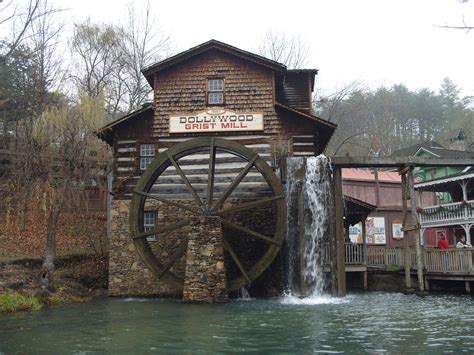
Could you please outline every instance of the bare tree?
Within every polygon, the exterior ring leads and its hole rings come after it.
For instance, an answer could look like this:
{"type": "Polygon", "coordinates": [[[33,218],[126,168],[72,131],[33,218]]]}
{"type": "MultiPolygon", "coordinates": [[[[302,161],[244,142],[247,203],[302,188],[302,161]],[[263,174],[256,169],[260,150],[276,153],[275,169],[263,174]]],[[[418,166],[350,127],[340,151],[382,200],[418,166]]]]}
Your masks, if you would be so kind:
{"type": "Polygon", "coordinates": [[[121,58],[123,62],[126,75],[123,79],[123,84],[127,93],[127,112],[137,108],[147,100],[151,91],[151,87],[143,76],[141,70],[155,62],[162,60],[171,54],[174,49],[174,45],[170,35],[159,26],[156,16],[153,13],[149,2],[142,8],[136,8],[134,4],[129,4],[125,21],[120,27],[123,54],[121,58]]]}
{"type": "Polygon", "coordinates": [[[43,0],[29,0],[25,7],[20,6],[12,0],[7,2],[0,8],[0,13],[4,15],[0,19],[0,26],[3,25],[11,24],[12,36],[7,41],[7,50],[3,55],[4,60],[8,58],[11,54],[31,36],[30,28],[38,19],[52,14],[53,13],[63,11],[60,9],[51,7],[46,5],[48,3],[43,0]]]}
{"type": "Polygon", "coordinates": [[[110,83],[113,74],[121,73],[121,34],[113,25],[101,25],[92,23],[89,18],[86,22],[75,25],[71,44],[74,54],[78,57],[76,69],[75,78],[77,83],[78,89],[91,97],[97,97],[103,94],[110,83]]]}
{"type": "Polygon", "coordinates": [[[299,34],[294,34],[288,36],[282,33],[271,30],[268,30],[257,50],[260,55],[286,65],[289,69],[298,69],[303,67],[307,64],[309,52],[310,50],[309,43],[303,40],[299,34]]]}
{"type": "Polygon", "coordinates": [[[76,54],[77,68],[75,78],[79,90],[94,97],[104,93],[107,111],[112,119],[122,113],[129,112],[138,107],[146,101],[151,91],[151,87],[142,75],[141,70],[147,66],[166,57],[173,50],[173,44],[169,35],[159,28],[156,18],[152,13],[150,3],[144,9],[138,9],[132,4],[128,6],[124,22],[120,25],[102,24],[95,24],[89,20],[80,24],[76,24],[72,42],[72,50],[76,54]]]}

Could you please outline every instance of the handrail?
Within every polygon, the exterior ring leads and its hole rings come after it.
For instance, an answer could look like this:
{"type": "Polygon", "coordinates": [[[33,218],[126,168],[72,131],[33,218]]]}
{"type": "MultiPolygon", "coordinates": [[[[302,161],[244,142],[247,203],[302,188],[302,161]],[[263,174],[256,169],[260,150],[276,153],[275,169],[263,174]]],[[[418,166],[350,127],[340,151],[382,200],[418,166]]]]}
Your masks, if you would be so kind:
{"type": "MultiPolygon", "coordinates": [[[[374,245],[366,245],[364,251],[364,245],[360,244],[344,243],[345,259],[345,264],[349,266],[352,265],[365,265],[375,267],[382,267],[386,268],[393,267],[397,267],[401,269],[405,266],[405,251],[404,247],[390,247],[374,245]]],[[[474,248],[466,248],[462,249],[458,248],[443,249],[431,248],[424,248],[422,258],[424,266],[427,272],[442,273],[467,274],[474,274],[474,248]]],[[[410,247],[410,268],[416,269],[416,251],[414,247],[410,247]]],[[[325,242],[324,249],[325,259],[328,264],[329,261],[329,245],[325,242]]]]}

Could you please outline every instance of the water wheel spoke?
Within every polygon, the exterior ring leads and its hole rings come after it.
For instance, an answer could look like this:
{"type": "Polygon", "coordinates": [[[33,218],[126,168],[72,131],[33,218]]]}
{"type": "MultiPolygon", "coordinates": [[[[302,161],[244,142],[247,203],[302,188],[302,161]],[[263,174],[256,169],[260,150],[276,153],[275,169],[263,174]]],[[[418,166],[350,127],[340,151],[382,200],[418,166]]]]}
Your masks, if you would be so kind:
{"type": "Polygon", "coordinates": [[[196,213],[196,210],[188,206],[172,201],[162,198],[156,195],[151,194],[139,191],[134,191],[134,193],[143,196],[156,200],[168,205],[172,206],[195,213],[196,213]]]}
{"type": "Polygon", "coordinates": [[[255,154],[249,161],[247,165],[244,168],[219,198],[215,205],[216,208],[219,208],[225,201],[235,189],[250,170],[252,168],[255,161],[258,157],[258,154],[255,154]]]}
{"type": "Polygon", "coordinates": [[[192,220],[192,218],[188,218],[176,223],[171,224],[159,227],[156,227],[155,229],[138,234],[132,237],[134,239],[147,237],[153,235],[161,235],[166,234],[179,229],[190,224],[192,220]]]}
{"type": "Polygon", "coordinates": [[[189,191],[192,195],[196,202],[197,202],[198,206],[202,206],[202,202],[200,198],[192,186],[182,170],[176,161],[173,157],[169,152],[170,151],[166,151],[166,154],[168,158],[171,162],[174,167],[177,171],[189,191]]]}
{"type": "Polygon", "coordinates": [[[225,214],[234,213],[240,211],[251,209],[256,207],[270,203],[270,202],[282,199],[286,196],[283,195],[276,195],[278,196],[274,196],[266,198],[265,198],[250,202],[241,204],[237,206],[224,209],[219,212],[220,215],[225,214]]]}
{"type": "Polygon", "coordinates": [[[181,244],[177,251],[171,258],[167,264],[165,264],[160,272],[156,277],[161,278],[177,261],[177,260],[181,258],[187,250],[187,244],[186,242],[181,244]]]}
{"type": "Polygon", "coordinates": [[[282,244],[262,234],[252,230],[248,228],[234,223],[230,221],[225,219],[221,219],[221,223],[227,225],[232,228],[239,230],[252,236],[266,241],[272,244],[274,244],[279,246],[282,244]]]}
{"type": "Polygon", "coordinates": [[[226,249],[237,266],[243,276],[247,281],[247,282],[249,285],[251,281],[245,270],[243,266],[232,247],[230,245],[225,239],[222,240],[224,248],[226,249]]]}
{"type": "Polygon", "coordinates": [[[207,204],[208,206],[212,206],[213,195],[214,185],[215,169],[215,165],[216,149],[214,143],[214,138],[211,138],[210,149],[209,166],[208,173],[207,200],[207,204]]]}

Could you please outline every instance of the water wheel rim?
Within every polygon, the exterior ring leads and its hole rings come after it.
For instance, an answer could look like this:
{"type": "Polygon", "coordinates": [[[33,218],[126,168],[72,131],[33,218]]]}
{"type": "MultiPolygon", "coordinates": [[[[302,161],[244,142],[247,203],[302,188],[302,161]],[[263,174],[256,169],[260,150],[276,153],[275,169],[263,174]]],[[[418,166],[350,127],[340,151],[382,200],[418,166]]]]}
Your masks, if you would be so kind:
{"type": "MultiPolygon", "coordinates": [[[[214,149],[233,154],[247,161],[253,160],[253,165],[266,181],[271,190],[273,195],[279,197],[274,200],[276,211],[276,224],[273,239],[274,243],[270,243],[263,255],[241,276],[228,281],[228,290],[233,291],[245,286],[260,276],[271,264],[279,252],[284,239],[286,223],[286,206],[283,189],[279,180],[269,165],[254,151],[236,142],[214,137],[203,137],[193,139],[174,145],[158,156],[143,174],[136,185],[131,201],[129,223],[132,237],[140,234],[143,230],[143,214],[146,198],[142,193],[148,193],[156,181],[167,168],[172,165],[170,156],[177,160],[184,156],[214,149]]],[[[146,238],[134,238],[133,241],[136,249],[141,259],[152,273],[158,278],[182,291],[184,279],[169,270],[163,271],[164,266],[152,251],[146,238]]]]}

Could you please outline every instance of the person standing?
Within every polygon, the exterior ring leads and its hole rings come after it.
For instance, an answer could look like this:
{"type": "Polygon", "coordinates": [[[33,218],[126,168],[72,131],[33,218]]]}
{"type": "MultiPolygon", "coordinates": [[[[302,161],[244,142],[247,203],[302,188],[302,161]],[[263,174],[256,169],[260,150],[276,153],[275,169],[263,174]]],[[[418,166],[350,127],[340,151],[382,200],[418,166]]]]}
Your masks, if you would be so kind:
{"type": "Polygon", "coordinates": [[[456,248],[472,248],[472,245],[466,242],[466,238],[463,234],[460,238],[460,239],[456,245],[456,248]]]}
{"type": "Polygon", "coordinates": [[[445,235],[443,233],[437,243],[438,248],[441,249],[447,249],[449,248],[449,244],[448,240],[447,240],[445,235]]]}

